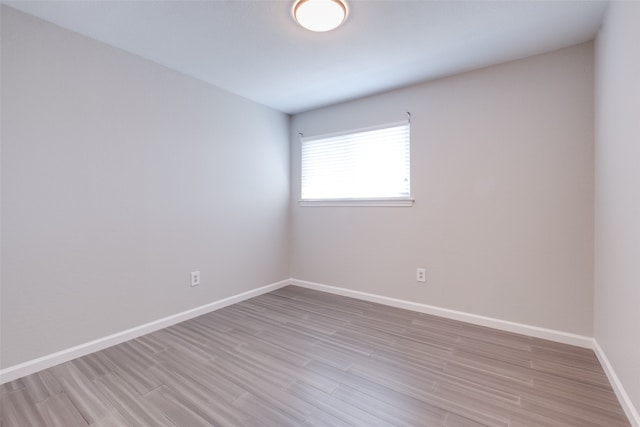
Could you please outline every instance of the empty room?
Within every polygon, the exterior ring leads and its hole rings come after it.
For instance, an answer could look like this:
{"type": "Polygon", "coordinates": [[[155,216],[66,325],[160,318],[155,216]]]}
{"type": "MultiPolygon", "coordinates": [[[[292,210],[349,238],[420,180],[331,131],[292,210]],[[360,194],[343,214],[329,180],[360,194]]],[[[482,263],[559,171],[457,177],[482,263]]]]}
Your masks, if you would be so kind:
{"type": "Polygon", "coordinates": [[[1,231],[0,272],[0,423],[1,427],[214,426],[640,427],[640,1],[262,0],[34,1],[0,0],[1,231]]]}

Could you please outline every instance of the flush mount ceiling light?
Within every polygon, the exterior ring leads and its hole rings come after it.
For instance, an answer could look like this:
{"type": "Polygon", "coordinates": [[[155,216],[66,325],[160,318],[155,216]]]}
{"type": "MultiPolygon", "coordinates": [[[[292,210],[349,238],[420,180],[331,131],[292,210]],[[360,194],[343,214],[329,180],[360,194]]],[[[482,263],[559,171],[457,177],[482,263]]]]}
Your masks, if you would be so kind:
{"type": "Polygon", "coordinates": [[[343,23],[347,15],[347,8],[346,3],[342,0],[298,0],[294,3],[293,10],[293,15],[296,21],[303,27],[309,30],[317,32],[322,32],[329,31],[336,28],[343,23]]]}

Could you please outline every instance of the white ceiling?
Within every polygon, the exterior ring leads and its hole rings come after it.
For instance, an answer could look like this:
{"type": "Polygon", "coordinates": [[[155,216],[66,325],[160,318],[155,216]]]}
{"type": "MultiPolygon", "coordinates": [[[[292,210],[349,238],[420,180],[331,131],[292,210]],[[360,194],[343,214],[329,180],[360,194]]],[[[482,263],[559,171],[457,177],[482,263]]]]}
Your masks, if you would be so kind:
{"type": "Polygon", "coordinates": [[[328,33],[313,33],[296,26],[290,10],[294,0],[126,1],[2,1],[10,6],[85,35],[133,53],[281,111],[291,114],[408,85],[569,46],[593,39],[600,25],[607,2],[599,0],[567,1],[504,1],[350,0],[348,19],[342,27],[328,33]]]}

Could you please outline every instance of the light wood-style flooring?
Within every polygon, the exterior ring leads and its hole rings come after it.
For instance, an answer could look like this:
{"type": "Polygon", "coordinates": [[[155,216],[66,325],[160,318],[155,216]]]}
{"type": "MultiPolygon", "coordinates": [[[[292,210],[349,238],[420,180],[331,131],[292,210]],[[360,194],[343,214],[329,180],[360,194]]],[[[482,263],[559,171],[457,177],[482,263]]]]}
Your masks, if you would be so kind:
{"type": "Polygon", "coordinates": [[[320,292],[289,286],[107,349],[2,385],[0,422],[2,427],[53,426],[69,427],[82,426],[257,426],[279,427],[294,426],[437,426],[460,427],[499,426],[505,427],[588,426],[630,426],[593,351],[320,292]]]}

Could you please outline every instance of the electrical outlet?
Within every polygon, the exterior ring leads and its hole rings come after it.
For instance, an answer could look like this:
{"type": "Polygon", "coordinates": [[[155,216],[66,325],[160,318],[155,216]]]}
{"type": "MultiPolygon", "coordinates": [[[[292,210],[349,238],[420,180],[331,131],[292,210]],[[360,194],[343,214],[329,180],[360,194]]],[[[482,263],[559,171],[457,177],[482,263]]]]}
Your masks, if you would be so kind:
{"type": "Polygon", "coordinates": [[[416,281],[419,282],[426,283],[426,269],[424,268],[417,268],[416,273],[416,281]]]}
{"type": "Polygon", "coordinates": [[[195,271],[191,272],[191,285],[192,287],[200,285],[200,271],[195,271]]]}

